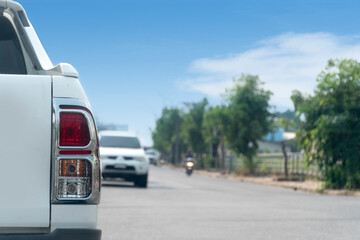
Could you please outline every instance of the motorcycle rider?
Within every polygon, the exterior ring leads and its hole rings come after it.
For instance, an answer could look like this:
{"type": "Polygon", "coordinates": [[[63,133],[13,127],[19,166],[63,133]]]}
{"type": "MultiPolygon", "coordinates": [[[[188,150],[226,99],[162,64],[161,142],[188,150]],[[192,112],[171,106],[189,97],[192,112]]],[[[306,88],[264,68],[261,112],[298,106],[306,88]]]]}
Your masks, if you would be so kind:
{"type": "Polygon", "coordinates": [[[190,149],[188,149],[184,157],[184,167],[187,168],[187,162],[191,162],[190,161],[194,163],[194,157],[190,149]]]}
{"type": "Polygon", "coordinates": [[[192,153],[190,149],[188,149],[185,155],[184,159],[185,165],[188,160],[186,159],[190,158],[193,159],[194,158],[192,153]]]}
{"type": "Polygon", "coordinates": [[[186,158],[191,157],[189,158],[193,158],[193,155],[190,149],[188,149],[186,154],[185,157],[186,158]]]}

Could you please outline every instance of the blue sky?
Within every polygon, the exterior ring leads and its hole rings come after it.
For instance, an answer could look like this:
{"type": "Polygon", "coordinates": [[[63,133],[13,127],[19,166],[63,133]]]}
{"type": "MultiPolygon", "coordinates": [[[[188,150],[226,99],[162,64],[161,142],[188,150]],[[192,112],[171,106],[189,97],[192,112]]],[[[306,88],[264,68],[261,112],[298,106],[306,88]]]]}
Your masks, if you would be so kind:
{"type": "Polygon", "coordinates": [[[207,96],[213,105],[221,102],[220,96],[226,87],[231,87],[231,79],[245,73],[258,74],[265,83],[265,87],[273,91],[274,95],[271,103],[281,110],[292,107],[289,98],[292,89],[297,89],[310,93],[315,85],[316,76],[323,68],[329,58],[357,57],[360,53],[360,19],[359,15],[360,1],[308,1],[304,0],[278,1],[260,0],[256,1],[202,0],[142,0],[76,1],[20,0],[53,63],[66,62],[71,63],[79,72],[81,81],[98,119],[105,123],[128,124],[131,131],[137,132],[147,145],[151,144],[150,129],[154,127],[156,118],[160,116],[163,106],[176,106],[183,107],[183,102],[198,101],[207,96]]]}

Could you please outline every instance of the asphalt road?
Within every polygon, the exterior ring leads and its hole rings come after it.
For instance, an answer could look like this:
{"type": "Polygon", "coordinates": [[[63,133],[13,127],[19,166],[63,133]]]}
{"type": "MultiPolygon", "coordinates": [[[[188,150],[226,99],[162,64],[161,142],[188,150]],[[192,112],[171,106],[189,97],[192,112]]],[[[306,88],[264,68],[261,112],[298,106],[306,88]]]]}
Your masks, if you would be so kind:
{"type": "Polygon", "coordinates": [[[195,175],[187,177],[183,171],[153,167],[150,171],[149,187],[145,189],[134,188],[131,183],[117,182],[105,182],[102,191],[102,199],[99,211],[99,227],[103,232],[103,239],[133,239],[137,240],[148,239],[160,240],[165,239],[205,239],[274,239],[278,240],[301,239],[360,239],[360,198],[347,196],[332,196],[312,194],[274,187],[258,185],[222,179],[216,179],[195,175]]]}

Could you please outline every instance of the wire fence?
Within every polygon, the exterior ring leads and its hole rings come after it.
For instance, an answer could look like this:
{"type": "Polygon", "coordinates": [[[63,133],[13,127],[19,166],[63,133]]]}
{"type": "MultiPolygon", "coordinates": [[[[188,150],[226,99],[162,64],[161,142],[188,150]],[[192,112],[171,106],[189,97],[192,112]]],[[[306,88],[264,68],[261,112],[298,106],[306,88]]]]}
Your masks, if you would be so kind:
{"type": "MultiPolygon", "coordinates": [[[[272,174],[285,174],[285,169],[284,165],[285,161],[284,155],[281,153],[272,153],[266,154],[262,153],[257,155],[254,160],[255,160],[255,171],[258,172],[272,174]]],[[[287,165],[288,173],[294,175],[304,175],[309,176],[320,177],[321,174],[317,165],[308,165],[305,160],[305,157],[303,153],[288,153],[288,163],[287,165]]],[[[233,171],[246,169],[246,166],[244,164],[243,158],[237,158],[228,156],[226,159],[226,167],[230,172],[233,171]]]]}

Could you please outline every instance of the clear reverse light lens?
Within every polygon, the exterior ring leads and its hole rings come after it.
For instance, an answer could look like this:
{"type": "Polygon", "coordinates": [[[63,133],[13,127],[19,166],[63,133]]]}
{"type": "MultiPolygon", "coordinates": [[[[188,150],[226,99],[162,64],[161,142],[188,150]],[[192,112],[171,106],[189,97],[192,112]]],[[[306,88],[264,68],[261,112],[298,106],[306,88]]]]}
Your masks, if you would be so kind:
{"type": "Polygon", "coordinates": [[[58,198],[72,198],[76,199],[77,198],[85,198],[89,196],[91,192],[91,183],[90,179],[84,178],[86,179],[59,179],[58,196],[58,198]]]}

